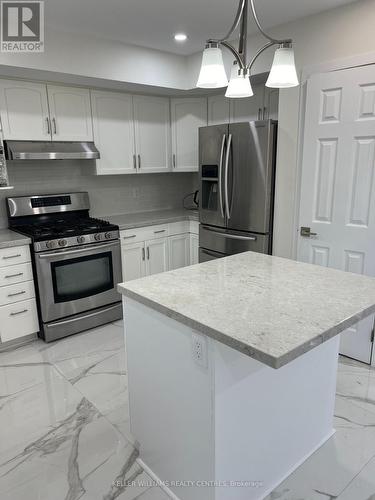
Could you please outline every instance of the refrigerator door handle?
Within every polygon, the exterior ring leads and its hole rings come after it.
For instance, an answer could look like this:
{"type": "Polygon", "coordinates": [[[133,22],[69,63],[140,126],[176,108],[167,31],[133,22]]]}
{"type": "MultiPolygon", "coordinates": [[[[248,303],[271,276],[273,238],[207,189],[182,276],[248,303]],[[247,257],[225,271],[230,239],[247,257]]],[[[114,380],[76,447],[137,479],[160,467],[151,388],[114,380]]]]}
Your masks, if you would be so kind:
{"type": "Polygon", "coordinates": [[[231,239],[247,241],[256,241],[257,239],[256,235],[252,236],[245,236],[233,234],[222,232],[217,231],[206,226],[203,226],[202,229],[208,231],[213,232],[215,235],[231,239]]]}
{"type": "Polygon", "coordinates": [[[226,135],[224,133],[223,135],[221,149],[220,159],[218,177],[219,200],[220,205],[220,209],[222,218],[224,218],[223,196],[222,193],[222,168],[224,156],[224,152],[226,139],[226,135]]]}
{"type": "Polygon", "coordinates": [[[228,181],[229,161],[230,151],[232,139],[232,134],[229,134],[228,143],[226,152],[225,169],[225,181],[224,179],[225,187],[225,204],[226,214],[228,221],[230,218],[230,207],[229,203],[228,186],[228,181]]]}

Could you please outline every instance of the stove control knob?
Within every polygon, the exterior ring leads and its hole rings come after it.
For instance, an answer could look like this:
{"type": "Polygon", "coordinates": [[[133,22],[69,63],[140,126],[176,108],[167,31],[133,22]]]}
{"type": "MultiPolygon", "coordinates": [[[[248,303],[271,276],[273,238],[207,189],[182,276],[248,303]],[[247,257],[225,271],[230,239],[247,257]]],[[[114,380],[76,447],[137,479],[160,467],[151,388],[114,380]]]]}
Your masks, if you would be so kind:
{"type": "Polygon", "coordinates": [[[95,234],[94,238],[96,241],[100,241],[102,238],[102,234],[100,233],[96,233],[98,234],[95,234]]]}
{"type": "Polygon", "coordinates": [[[81,244],[85,242],[85,237],[83,236],[78,236],[77,238],[77,242],[81,244]]]}
{"type": "Polygon", "coordinates": [[[63,247],[67,245],[67,241],[64,239],[62,239],[58,241],[58,245],[61,247],[63,247]]]}
{"type": "Polygon", "coordinates": [[[105,239],[111,239],[112,238],[112,234],[110,232],[106,232],[105,235],[105,239]]]}
{"type": "Polygon", "coordinates": [[[46,243],[46,247],[49,249],[53,249],[55,246],[55,242],[53,241],[47,241],[46,243]]]}

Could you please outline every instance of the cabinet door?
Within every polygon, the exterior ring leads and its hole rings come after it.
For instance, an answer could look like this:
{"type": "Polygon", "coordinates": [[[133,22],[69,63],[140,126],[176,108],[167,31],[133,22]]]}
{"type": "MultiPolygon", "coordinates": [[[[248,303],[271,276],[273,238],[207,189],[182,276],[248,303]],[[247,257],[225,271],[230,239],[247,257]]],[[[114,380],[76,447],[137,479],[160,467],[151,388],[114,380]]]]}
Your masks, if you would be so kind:
{"type": "Polygon", "coordinates": [[[198,128],[207,125],[207,102],[206,98],[185,98],[183,99],[171,99],[172,137],[173,171],[198,171],[199,167],[199,153],[198,128]]]}
{"type": "Polygon", "coordinates": [[[91,96],[93,120],[94,141],[100,152],[100,160],[96,161],[97,174],[123,174],[136,173],[135,162],[134,129],[132,102],[132,95],[110,92],[91,91],[91,96]]]}
{"type": "Polygon", "coordinates": [[[169,269],[171,270],[187,266],[190,264],[190,236],[187,232],[187,234],[181,234],[168,237],[169,251],[169,269]]]}
{"type": "Polygon", "coordinates": [[[233,123],[244,122],[249,121],[253,121],[261,119],[263,110],[264,90],[264,85],[260,85],[256,86],[253,86],[254,95],[252,97],[237,99],[231,99],[231,114],[230,122],[233,123]]]}
{"type": "Polygon", "coordinates": [[[138,243],[122,245],[121,250],[122,262],[122,266],[123,280],[128,281],[140,278],[146,275],[145,254],[145,249],[144,242],[140,242],[138,243]]]}
{"type": "Polygon", "coordinates": [[[199,236],[196,234],[190,234],[190,263],[191,265],[199,263],[199,236]]]}
{"type": "Polygon", "coordinates": [[[92,141],[93,139],[91,110],[89,89],[47,85],[47,89],[51,120],[52,135],[52,139],[58,141],[92,141]]]}
{"type": "Polygon", "coordinates": [[[137,168],[140,173],[165,172],[170,170],[171,161],[170,156],[170,116],[169,99],[165,98],[142,96],[133,96],[135,128],[135,140],[137,159],[137,168]]]}
{"type": "Polygon", "coordinates": [[[223,124],[229,123],[230,113],[230,99],[226,98],[225,95],[216,95],[208,97],[208,125],[212,125],[223,124]]]}
{"type": "Polygon", "coordinates": [[[167,271],[168,269],[168,238],[160,238],[160,239],[145,241],[146,255],[146,274],[150,275],[167,271]]]}
{"type": "Polygon", "coordinates": [[[264,105],[263,110],[265,119],[270,119],[277,120],[278,118],[279,91],[279,89],[264,87],[264,105]]]}
{"type": "Polygon", "coordinates": [[[48,104],[46,86],[43,84],[6,80],[0,80],[0,113],[4,139],[17,140],[51,140],[48,104]]]}

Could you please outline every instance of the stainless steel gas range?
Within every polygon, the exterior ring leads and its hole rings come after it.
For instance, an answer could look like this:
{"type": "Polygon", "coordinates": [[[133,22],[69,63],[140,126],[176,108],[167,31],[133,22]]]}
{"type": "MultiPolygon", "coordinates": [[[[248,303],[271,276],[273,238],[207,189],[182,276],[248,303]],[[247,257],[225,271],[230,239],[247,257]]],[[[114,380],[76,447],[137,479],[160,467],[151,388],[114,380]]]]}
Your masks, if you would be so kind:
{"type": "Polygon", "coordinates": [[[13,230],[31,237],[34,274],[36,285],[41,337],[47,342],[122,318],[121,298],[116,289],[118,283],[122,280],[120,247],[118,227],[102,220],[91,218],[89,214],[89,198],[87,192],[7,198],[7,203],[9,227],[13,230]]]}

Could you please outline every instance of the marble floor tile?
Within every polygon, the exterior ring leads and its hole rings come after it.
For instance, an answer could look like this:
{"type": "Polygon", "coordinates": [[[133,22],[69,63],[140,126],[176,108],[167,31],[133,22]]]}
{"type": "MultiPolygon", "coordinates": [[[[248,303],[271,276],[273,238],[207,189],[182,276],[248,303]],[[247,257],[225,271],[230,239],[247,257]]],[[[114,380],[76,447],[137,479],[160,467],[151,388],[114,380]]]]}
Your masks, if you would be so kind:
{"type": "Polygon", "coordinates": [[[289,477],[269,496],[267,500],[291,500],[331,498],[335,498],[345,489],[358,473],[375,455],[375,414],[365,410],[345,400],[338,398],[336,404],[334,426],[337,432],[289,477]]]}
{"type": "Polygon", "coordinates": [[[353,480],[343,492],[338,496],[338,500],[375,500],[375,458],[369,462],[353,480]]]}
{"type": "Polygon", "coordinates": [[[350,402],[364,409],[375,413],[375,369],[353,361],[343,357],[339,363],[337,385],[337,396],[350,402]]]}

